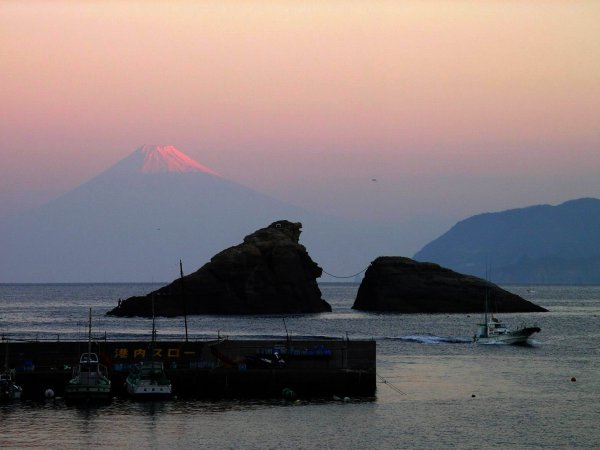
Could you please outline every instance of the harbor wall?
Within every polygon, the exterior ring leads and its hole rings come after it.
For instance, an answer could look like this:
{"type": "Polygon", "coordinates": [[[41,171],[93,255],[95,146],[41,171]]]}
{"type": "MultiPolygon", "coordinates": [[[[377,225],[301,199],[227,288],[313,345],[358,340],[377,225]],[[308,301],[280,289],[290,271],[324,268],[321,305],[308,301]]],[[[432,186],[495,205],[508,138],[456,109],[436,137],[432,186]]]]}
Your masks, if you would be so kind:
{"type": "MultiPolygon", "coordinates": [[[[93,341],[92,350],[107,368],[114,395],[125,395],[123,384],[131,366],[138,362],[152,358],[163,362],[167,375],[172,382],[174,394],[180,397],[213,398],[250,397],[279,397],[284,388],[292,389],[301,397],[325,396],[373,396],[376,389],[376,341],[318,339],[314,340],[235,340],[223,339],[208,341],[157,341],[153,349],[147,341],[93,341]]],[[[1,346],[0,361],[4,361],[8,348],[8,367],[14,369],[15,381],[24,388],[24,397],[42,397],[47,389],[51,389],[57,396],[61,396],[82,352],[87,352],[88,341],[12,342],[1,346]]]]}

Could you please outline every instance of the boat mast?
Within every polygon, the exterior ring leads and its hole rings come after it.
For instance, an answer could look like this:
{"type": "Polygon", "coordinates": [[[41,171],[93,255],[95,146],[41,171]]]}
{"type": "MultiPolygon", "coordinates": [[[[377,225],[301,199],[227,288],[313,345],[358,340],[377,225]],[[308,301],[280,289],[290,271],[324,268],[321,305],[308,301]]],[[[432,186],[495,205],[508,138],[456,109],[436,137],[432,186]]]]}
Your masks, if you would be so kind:
{"type": "Polygon", "coordinates": [[[182,261],[180,258],[180,275],[181,293],[183,308],[184,317],[185,335],[185,342],[188,342],[188,334],[187,313],[186,303],[183,285],[184,281],[183,276],[182,261]]]}
{"type": "Polygon", "coordinates": [[[153,291],[151,299],[152,317],[152,329],[151,346],[150,350],[151,354],[151,361],[155,360],[154,359],[154,354],[155,340],[156,334],[155,323],[155,319],[154,298],[154,293],[153,291]]]}
{"type": "Polygon", "coordinates": [[[485,308],[484,315],[485,333],[485,337],[489,337],[488,311],[489,309],[489,300],[488,296],[489,292],[489,276],[490,278],[489,267],[487,263],[486,262],[485,284],[485,308]]]}
{"type": "Polygon", "coordinates": [[[88,359],[91,363],[91,330],[92,312],[91,314],[92,309],[90,306],[89,311],[89,316],[88,335],[88,359]]]}
{"type": "Polygon", "coordinates": [[[485,333],[485,337],[489,337],[488,334],[488,288],[487,283],[486,281],[485,294],[485,304],[484,319],[485,333]]]}

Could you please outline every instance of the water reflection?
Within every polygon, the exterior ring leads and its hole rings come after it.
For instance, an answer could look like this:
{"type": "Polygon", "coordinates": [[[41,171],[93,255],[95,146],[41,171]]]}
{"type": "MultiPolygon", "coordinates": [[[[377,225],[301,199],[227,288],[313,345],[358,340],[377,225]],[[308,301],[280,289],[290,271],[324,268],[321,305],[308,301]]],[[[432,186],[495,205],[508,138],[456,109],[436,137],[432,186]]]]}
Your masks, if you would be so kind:
{"type": "MultiPolygon", "coordinates": [[[[277,400],[176,401],[153,403],[140,403],[117,398],[108,406],[70,407],[60,401],[40,403],[26,402],[0,405],[0,448],[301,448],[478,448],[482,446],[520,448],[597,448],[597,433],[593,432],[598,417],[600,317],[600,287],[535,287],[534,294],[521,287],[515,289],[552,311],[548,314],[511,314],[511,323],[539,321],[542,330],[531,347],[482,346],[469,343],[477,318],[473,315],[393,315],[360,313],[350,310],[355,288],[324,288],[324,297],[329,300],[332,292],[340,297],[333,300],[334,313],[285,319],[292,338],[300,334],[360,337],[377,337],[377,373],[399,388],[405,396],[379,382],[376,399],[357,399],[347,403],[326,399],[290,403],[277,400]]],[[[26,287],[19,301],[0,295],[0,332],[30,329],[31,320],[44,321],[45,311],[57,319],[47,325],[48,333],[70,329],[77,334],[77,322],[89,306],[108,309],[130,287],[94,287],[86,290],[79,287],[59,298],[48,299],[54,307],[34,295],[40,287],[26,287]]],[[[247,335],[284,335],[280,317],[194,317],[189,326],[200,335],[215,333],[247,335]]],[[[148,320],[103,318],[98,329],[125,334],[148,336],[148,320]]],[[[180,320],[160,320],[160,337],[181,335],[180,320]]],[[[62,295],[63,288],[54,290],[54,295],[62,295]]],[[[6,294],[6,287],[0,286],[0,294],[6,294]]],[[[18,297],[19,289],[8,288],[18,297]]]]}

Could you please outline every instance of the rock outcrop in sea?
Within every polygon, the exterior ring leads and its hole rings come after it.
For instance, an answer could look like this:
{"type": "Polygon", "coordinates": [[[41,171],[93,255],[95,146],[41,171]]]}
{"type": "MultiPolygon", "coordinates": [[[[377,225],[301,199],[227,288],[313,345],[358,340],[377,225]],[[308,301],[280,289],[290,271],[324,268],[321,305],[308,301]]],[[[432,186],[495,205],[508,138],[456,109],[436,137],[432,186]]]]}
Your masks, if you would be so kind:
{"type": "Polygon", "coordinates": [[[407,313],[470,313],[483,312],[485,308],[485,296],[488,296],[491,312],[543,312],[547,310],[499,287],[481,278],[459,273],[432,263],[420,262],[404,257],[378,257],[370,265],[359,288],[353,308],[358,310],[407,313]]]}
{"type": "Polygon", "coordinates": [[[310,257],[304,246],[299,243],[302,224],[281,220],[246,236],[241,244],[229,248],[219,253],[197,271],[144,296],[128,298],[106,314],[116,316],[152,316],[152,298],[154,298],[155,315],[171,317],[185,314],[283,314],[316,313],[332,311],[330,305],[322,298],[316,279],[321,276],[322,270],[310,257]]]}

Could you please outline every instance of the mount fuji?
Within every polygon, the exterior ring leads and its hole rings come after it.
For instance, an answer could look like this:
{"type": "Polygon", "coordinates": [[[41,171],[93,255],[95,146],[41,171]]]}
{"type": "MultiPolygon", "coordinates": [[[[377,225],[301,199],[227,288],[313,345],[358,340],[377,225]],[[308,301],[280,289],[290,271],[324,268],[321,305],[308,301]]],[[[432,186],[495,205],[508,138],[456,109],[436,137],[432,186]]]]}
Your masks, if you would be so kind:
{"type": "Polygon", "coordinates": [[[108,170],[69,192],[42,206],[0,222],[0,282],[107,282],[166,281],[177,277],[181,258],[188,273],[196,270],[221,250],[240,243],[244,236],[277,220],[299,221],[304,225],[301,241],[315,262],[331,273],[348,275],[362,270],[377,256],[394,252],[395,234],[393,228],[348,221],[305,210],[253,190],[227,179],[192,159],[174,147],[142,146],[108,170]]]}

